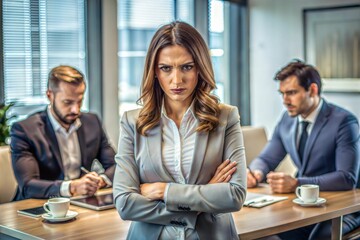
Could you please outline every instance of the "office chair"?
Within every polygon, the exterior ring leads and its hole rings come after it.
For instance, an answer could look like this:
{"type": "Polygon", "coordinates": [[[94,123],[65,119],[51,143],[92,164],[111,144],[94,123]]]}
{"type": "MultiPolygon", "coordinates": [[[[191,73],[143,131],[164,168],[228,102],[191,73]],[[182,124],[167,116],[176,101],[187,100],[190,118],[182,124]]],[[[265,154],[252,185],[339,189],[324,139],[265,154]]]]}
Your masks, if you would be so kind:
{"type": "MultiPolygon", "coordinates": [[[[266,132],[264,127],[242,126],[242,129],[245,149],[246,161],[247,165],[258,156],[268,141],[266,132]]],[[[289,175],[294,176],[296,175],[297,169],[289,155],[286,156],[275,170],[275,171],[288,173],[289,175]]]]}
{"type": "Polygon", "coordinates": [[[4,203],[12,201],[15,196],[17,189],[18,185],[13,172],[11,160],[10,150],[9,146],[4,146],[0,147],[0,203],[4,203]]]}

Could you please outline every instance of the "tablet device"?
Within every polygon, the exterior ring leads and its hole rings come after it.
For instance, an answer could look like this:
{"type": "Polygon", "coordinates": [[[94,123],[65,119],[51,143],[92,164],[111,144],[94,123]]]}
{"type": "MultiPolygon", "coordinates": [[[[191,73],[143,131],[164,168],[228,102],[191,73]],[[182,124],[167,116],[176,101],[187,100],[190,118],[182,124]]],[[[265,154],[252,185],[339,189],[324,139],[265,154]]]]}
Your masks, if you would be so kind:
{"type": "Polygon", "coordinates": [[[82,197],[80,198],[74,198],[70,200],[71,204],[86,208],[88,208],[94,210],[103,210],[113,208],[115,207],[113,200],[113,195],[112,193],[108,193],[106,194],[98,195],[82,197]]]}
{"type": "Polygon", "coordinates": [[[17,212],[21,214],[33,217],[40,217],[42,214],[47,213],[43,207],[44,206],[40,206],[38,207],[30,208],[18,210],[17,212]]]}

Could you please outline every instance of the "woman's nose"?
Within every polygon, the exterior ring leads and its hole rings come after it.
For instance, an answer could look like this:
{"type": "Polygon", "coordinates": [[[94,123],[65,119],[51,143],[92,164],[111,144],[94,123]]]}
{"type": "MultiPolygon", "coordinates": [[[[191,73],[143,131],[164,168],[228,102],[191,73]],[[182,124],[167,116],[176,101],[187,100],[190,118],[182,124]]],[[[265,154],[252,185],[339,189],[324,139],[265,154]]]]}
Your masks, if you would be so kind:
{"type": "Polygon", "coordinates": [[[181,71],[177,70],[175,70],[174,75],[172,81],[173,83],[178,84],[182,82],[182,75],[181,71]]]}

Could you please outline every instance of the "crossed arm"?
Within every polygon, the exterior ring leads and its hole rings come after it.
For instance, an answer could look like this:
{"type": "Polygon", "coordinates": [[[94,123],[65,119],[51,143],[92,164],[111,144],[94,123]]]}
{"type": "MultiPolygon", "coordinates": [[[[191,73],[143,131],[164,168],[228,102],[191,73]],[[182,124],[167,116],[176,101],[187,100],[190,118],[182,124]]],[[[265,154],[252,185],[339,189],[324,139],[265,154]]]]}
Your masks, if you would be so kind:
{"type": "MultiPolygon", "coordinates": [[[[229,182],[233,174],[236,170],[236,164],[238,164],[234,161],[232,162],[228,159],[227,159],[218,166],[214,176],[213,177],[208,183],[209,184],[221,183],[225,183],[229,182]]],[[[164,200],[164,195],[167,184],[168,183],[161,182],[157,182],[155,183],[145,183],[140,185],[140,194],[152,201],[157,200],[164,200]]]]}
{"type": "Polygon", "coordinates": [[[139,152],[144,155],[144,151],[139,146],[139,144],[145,144],[138,139],[142,136],[133,136],[136,134],[135,123],[130,124],[128,118],[127,114],[124,114],[121,122],[121,135],[119,143],[120,148],[115,159],[117,164],[113,185],[115,202],[122,219],[127,220],[138,221],[163,225],[171,225],[171,221],[175,220],[186,223],[188,228],[194,228],[198,212],[217,213],[236,211],[240,209],[245,198],[246,187],[245,168],[245,156],[238,114],[233,111],[233,121],[228,124],[225,135],[224,148],[219,155],[223,156],[233,161],[226,160],[218,166],[214,166],[215,174],[206,184],[182,184],[174,183],[160,175],[157,170],[158,166],[153,166],[147,161],[151,160],[139,157],[139,152]],[[153,179],[159,179],[160,181],[148,183],[142,183],[140,179],[147,178],[146,174],[153,179]],[[167,196],[163,196],[167,185],[167,196]],[[135,140],[138,148],[134,149],[135,140]],[[146,166],[148,170],[144,169],[146,166]]]}

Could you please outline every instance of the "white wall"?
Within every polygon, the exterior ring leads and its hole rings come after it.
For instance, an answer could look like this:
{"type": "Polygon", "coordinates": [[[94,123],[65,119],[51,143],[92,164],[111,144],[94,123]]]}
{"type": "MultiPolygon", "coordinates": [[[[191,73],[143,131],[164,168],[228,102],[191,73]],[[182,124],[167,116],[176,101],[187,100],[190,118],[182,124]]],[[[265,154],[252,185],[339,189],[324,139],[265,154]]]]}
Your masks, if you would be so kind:
{"type": "MultiPolygon", "coordinates": [[[[276,72],[294,58],[304,59],[303,13],[303,9],[359,4],[360,0],[249,0],[250,46],[250,73],[251,109],[252,125],[257,126],[265,126],[268,132],[268,135],[272,133],[280,115],[284,110],[280,96],[278,93],[278,83],[272,80],[276,72]]],[[[327,100],[343,107],[351,111],[360,119],[360,94],[330,93],[325,93],[324,96],[327,100]]]]}

